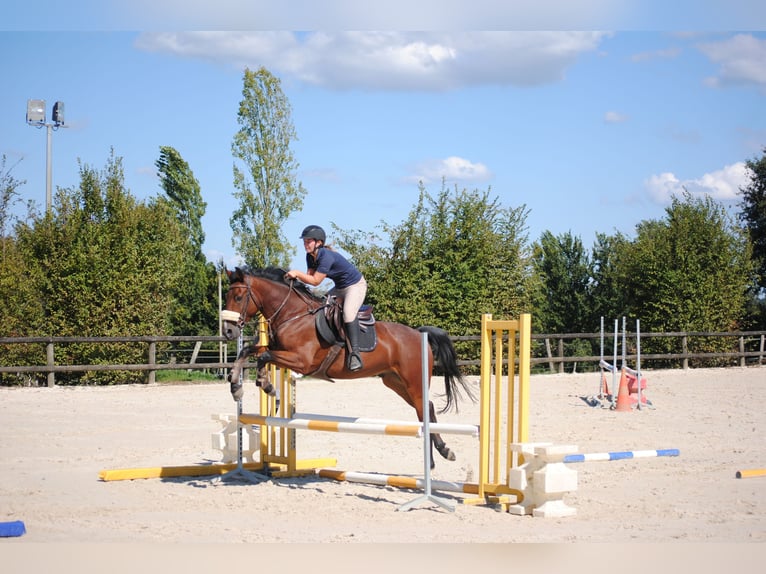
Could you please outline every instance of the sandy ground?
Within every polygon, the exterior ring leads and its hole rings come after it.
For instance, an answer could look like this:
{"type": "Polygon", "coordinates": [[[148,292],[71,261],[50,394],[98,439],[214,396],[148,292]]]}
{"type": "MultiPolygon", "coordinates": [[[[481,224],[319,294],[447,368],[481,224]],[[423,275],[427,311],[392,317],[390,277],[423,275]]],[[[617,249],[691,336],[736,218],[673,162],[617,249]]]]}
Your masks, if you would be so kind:
{"type": "MultiPolygon", "coordinates": [[[[453,513],[428,502],[404,513],[397,507],[419,496],[421,492],[308,477],[266,480],[258,484],[201,477],[103,482],[97,477],[103,469],[200,464],[220,461],[221,453],[212,447],[211,437],[220,428],[210,415],[237,412],[226,383],[137,385],[99,388],[0,388],[0,522],[23,520],[27,533],[21,537],[0,539],[0,552],[23,552],[24,545],[158,543],[178,544],[263,542],[280,543],[647,543],[753,543],[760,550],[766,541],[766,478],[735,479],[736,470],[766,468],[766,367],[645,372],[652,408],[623,413],[589,406],[580,398],[598,392],[597,374],[533,375],[530,404],[530,440],[576,445],[583,452],[680,448],[680,457],[577,464],[579,488],[564,499],[578,514],[567,518],[519,517],[484,506],[458,505],[453,513]]],[[[423,476],[422,439],[298,431],[299,458],[334,457],[342,470],[423,476]]],[[[298,385],[298,409],[307,412],[413,420],[412,410],[376,379],[328,382],[300,378],[298,385]]],[[[476,479],[478,460],[477,440],[470,437],[444,436],[458,456],[454,463],[438,458],[432,479],[458,481],[476,479]]],[[[478,422],[478,406],[463,402],[459,412],[440,415],[439,422],[478,422]]],[[[248,383],[244,411],[255,411],[257,389],[248,383]]],[[[440,406],[441,379],[435,379],[431,397],[440,406]]],[[[444,493],[458,503],[463,495],[444,493]]]]}

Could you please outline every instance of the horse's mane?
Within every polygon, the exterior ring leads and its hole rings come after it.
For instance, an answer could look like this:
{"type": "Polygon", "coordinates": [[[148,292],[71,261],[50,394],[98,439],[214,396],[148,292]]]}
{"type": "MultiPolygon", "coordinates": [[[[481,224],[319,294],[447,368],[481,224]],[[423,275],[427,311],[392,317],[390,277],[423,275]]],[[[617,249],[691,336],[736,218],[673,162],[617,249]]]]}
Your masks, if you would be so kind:
{"type": "MultiPolygon", "coordinates": [[[[286,279],[286,270],[276,267],[269,267],[254,269],[247,266],[237,268],[242,274],[254,277],[263,278],[282,285],[290,287],[290,283],[286,279]]],[[[321,302],[322,298],[313,293],[303,282],[297,280],[292,283],[293,288],[300,292],[305,294],[314,299],[321,302]]]]}

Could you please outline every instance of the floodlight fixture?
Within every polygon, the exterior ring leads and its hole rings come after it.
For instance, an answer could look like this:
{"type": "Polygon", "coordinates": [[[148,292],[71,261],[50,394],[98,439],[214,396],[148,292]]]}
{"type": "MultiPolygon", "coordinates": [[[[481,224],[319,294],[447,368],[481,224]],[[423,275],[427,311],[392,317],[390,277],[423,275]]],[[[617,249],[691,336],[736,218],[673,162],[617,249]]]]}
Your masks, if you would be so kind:
{"type": "Polygon", "coordinates": [[[55,126],[64,126],[64,111],[65,107],[63,102],[59,101],[54,103],[52,119],[55,126]]]}
{"type": "Polygon", "coordinates": [[[64,126],[64,103],[60,101],[56,101],[53,107],[52,114],[52,122],[46,122],[46,104],[45,100],[35,99],[29,99],[27,103],[27,108],[26,121],[28,125],[40,128],[47,127],[46,183],[46,211],[50,211],[52,199],[52,131],[64,126]]]}
{"type": "Polygon", "coordinates": [[[27,105],[27,111],[26,120],[29,125],[43,125],[45,122],[45,100],[29,99],[27,105]]]}

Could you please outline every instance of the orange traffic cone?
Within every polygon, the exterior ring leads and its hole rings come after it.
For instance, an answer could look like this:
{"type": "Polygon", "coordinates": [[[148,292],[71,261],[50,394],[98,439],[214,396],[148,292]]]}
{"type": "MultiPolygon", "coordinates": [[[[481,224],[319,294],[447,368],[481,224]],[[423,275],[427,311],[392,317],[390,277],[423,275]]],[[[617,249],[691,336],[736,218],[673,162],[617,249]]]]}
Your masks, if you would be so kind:
{"type": "Polygon", "coordinates": [[[618,411],[631,411],[632,407],[627,379],[624,369],[621,372],[621,376],[615,410],[618,411]]]}

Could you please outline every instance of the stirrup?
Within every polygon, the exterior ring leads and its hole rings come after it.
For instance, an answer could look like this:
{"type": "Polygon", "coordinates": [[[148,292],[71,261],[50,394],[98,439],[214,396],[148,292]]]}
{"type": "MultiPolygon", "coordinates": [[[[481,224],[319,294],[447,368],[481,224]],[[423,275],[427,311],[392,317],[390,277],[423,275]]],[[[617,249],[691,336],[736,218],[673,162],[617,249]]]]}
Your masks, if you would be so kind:
{"type": "Polygon", "coordinates": [[[349,356],[347,364],[348,369],[353,372],[361,370],[363,366],[360,356],[356,352],[352,352],[349,356]]]}

